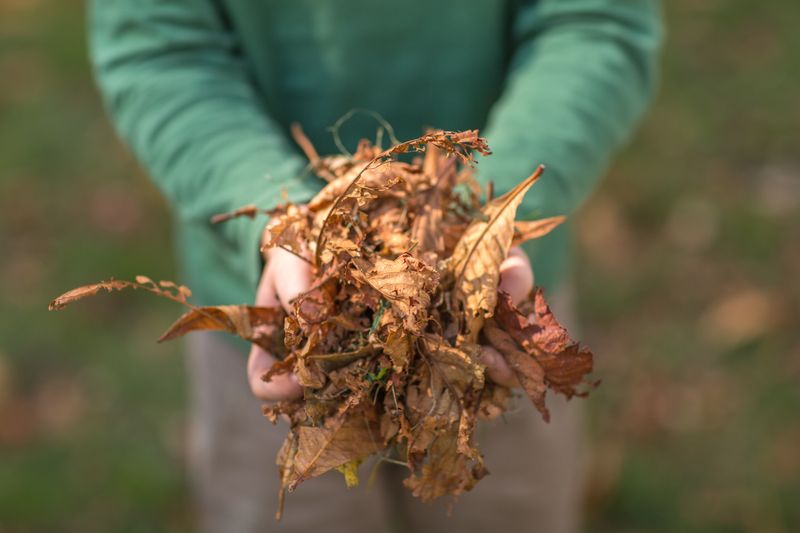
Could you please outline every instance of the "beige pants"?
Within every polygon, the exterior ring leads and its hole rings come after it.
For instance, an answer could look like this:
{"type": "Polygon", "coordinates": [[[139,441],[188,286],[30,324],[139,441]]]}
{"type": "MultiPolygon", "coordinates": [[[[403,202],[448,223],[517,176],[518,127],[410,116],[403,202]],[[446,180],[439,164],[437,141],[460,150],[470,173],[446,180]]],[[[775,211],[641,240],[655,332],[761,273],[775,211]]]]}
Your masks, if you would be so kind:
{"type": "MultiPolygon", "coordinates": [[[[188,364],[191,398],[190,470],[201,531],[217,533],[286,532],[360,533],[365,532],[505,532],[569,533],[579,530],[584,465],[580,401],[565,402],[561,397],[548,396],[552,422],[545,424],[526,398],[519,398],[504,418],[480,426],[476,437],[490,473],[472,492],[462,495],[448,518],[446,503],[422,504],[411,498],[401,486],[405,468],[383,463],[373,486],[366,485],[370,465],[361,466],[362,486],[347,490],[341,475],[335,471],[301,484],[294,493],[288,494],[283,521],[275,522],[278,482],[275,457],[288,428],[281,423],[274,427],[261,416],[260,402],[251,396],[246,379],[246,358],[216,334],[196,333],[189,336],[188,364]]],[[[573,316],[565,290],[551,301],[554,311],[568,326],[573,316]]]]}

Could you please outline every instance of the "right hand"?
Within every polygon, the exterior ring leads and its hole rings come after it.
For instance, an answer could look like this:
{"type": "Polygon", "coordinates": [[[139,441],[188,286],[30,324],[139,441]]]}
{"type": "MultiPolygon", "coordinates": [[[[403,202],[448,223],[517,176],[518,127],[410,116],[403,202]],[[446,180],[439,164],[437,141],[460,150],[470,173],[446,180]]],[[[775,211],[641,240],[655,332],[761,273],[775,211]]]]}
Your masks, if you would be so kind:
{"type": "MultiPolygon", "coordinates": [[[[499,290],[508,293],[514,304],[519,304],[528,296],[533,287],[534,281],[534,274],[527,255],[520,247],[513,247],[509,252],[508,256],[500,266],[500,281],[499,290]]],[[[501,385],[511,388],[520,387],[519,382],[514,372],[509,366],[502,354],[491,346],[482,346],[481,358],[486,368],[486,374],[489,379],[501,385]]]]}
{"type": "MultiPolygon", "coordinates": [[[[291,312],[291,302],[311,286],[311,265],[307,262],[282,248],[272,248],[267,253],[267,260],[256,293],[255,306],[276,307],[280,304],[287,312],[291,312]]],[[[247,367],[249,385],[254,395],[260,399],[267,401],[278,401],[302,398],[303,390],[294,373],[281,374],[273,377],[267,383],[260,378],[277,360],[274,356],[259,346],[253,344],[249,355],[247,367]]]]}

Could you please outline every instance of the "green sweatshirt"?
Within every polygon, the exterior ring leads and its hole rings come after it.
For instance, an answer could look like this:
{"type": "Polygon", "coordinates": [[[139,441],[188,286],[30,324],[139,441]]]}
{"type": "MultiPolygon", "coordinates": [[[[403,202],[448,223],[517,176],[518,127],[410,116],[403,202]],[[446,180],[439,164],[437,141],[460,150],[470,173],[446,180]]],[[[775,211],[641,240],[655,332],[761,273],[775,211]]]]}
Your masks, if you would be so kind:
{"type": "MultiPolygon", "coordinates": [[[[410,0],[401,3],[376,0],[96,0],[91,3],[91,50],[98,82],[116,127],[173,206],[184,278],[194,290],[198,304],[251,303],[261,267],[258,242],[265,220],[241,220],[211,226],[209,217],[252,203],[267,208],[280,202],[284,193],[294,201],[307,201],[323,185],[320,179],[303,172],[306,162],[287,134],[289,123],[298,121],[322,155],[336,152],[328,127],[351,108],[366,108],[386,117],[401,140],[417,137],[428,126],[453,130],[481,128],[495,154],[479,161],[478,174],[482,181],[493,180],[498,194],[506,191],[544,162],[548,171],[526,198],[519,214],[528,218],[571,213],[590,192],[614,152],[626,139],[651,98],[660,32],[658,0],[410,0]]],[[[568,242],[563,228],[530,248],[538,285],[554,287],[568,270],[568,242]]],[[[375,137],[376,123],[358,119],[342,129],[343,142],[352,149],[361,136],[375,137]]]]}

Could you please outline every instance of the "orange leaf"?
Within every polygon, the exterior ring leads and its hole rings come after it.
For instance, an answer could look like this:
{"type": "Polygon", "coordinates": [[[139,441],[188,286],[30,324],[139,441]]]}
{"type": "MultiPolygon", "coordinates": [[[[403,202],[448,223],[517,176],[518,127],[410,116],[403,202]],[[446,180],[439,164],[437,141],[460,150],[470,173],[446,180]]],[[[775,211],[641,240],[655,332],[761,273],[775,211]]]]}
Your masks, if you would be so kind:
{"type": "Polygon", "coordinates": [[[266,349],[272,350],[272,343],[268,333],[263,330],[265,326],[279,327],[284,317],[283,309],[277,308],[257,307],[241,305],[231,306],[200,307],[189,310],[183,315],[159,338],[159,342],[170,340],[184,335],[192,331],[204,330],[217,331],[226,331],[242,338],[260,345],[266,349]]]}
{"type": "Polygon", "coordinates": [[[511,246],[518,246],[525,242],[545,236],[565,221],[567,217],[561,216],[553,217],[531,221],[516,221],[514,227],[514,235],[511,246]]]}

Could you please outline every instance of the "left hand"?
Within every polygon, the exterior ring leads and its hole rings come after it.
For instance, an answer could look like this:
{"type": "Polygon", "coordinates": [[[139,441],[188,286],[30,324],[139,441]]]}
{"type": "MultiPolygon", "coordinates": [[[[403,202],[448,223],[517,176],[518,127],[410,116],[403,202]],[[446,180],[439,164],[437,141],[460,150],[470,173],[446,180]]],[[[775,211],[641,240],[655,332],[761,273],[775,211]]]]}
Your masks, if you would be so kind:
{"type": "MultiPolygon", "coordinates": [[[[528,296],[533,287],[534,277],[531,265],[526,253],[520,247],[514,247],[509,250],[508,258],[500,265],[500,280],[499,289],[509,294],[514,304],[519,304],[528,296]]],[[[482,361],[486,366],[486,376],[496,383],[511,388],[519,386],[519,382],[501,354],[491,346],[483,346],[482,361]]]]}
{"type": "MultiPolygon", "coordinates": [[[[256,305],[267,307],[282,306],[288,314],[292,311],[291,302],[311,286],[311,271],[310,264],[295,255],[280,248],[272,248],[267,253],[266,264],[257,289],[255,301],[256,305]]],[[[266,401],[294,400],[302,397],[303,391],[294,373],[281,374],[273,377],[270,381],[264,382],[261,378],[277,360],[273,355],[256,344],[252,344],[247,366],[248,380],[251,390],[256,397],[266,401]]]]}

